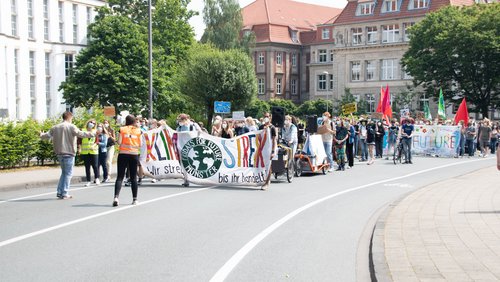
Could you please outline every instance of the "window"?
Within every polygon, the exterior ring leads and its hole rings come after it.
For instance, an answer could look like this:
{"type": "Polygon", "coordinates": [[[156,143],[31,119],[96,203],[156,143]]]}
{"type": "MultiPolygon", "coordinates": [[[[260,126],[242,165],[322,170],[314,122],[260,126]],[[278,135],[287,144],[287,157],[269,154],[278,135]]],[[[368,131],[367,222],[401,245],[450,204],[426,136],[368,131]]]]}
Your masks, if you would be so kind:
{"type": "Polygon", "coordinates": [[[35,75],[35,53],[34,51],[30,51],[29,54],[29,65],[30,75],[35,75]]]}
{"type": "Polygon", "coordinates": [[[371,26],[373,27],[367,27],[367,43],[369,44],[373,44],[377,43],[378,36],[377,27],[375,26],[371,26]]]}
{"type": "Polygon", "coordinates": [[[351,81],[359,81],[360,79],[360,74],[361,66],[360,61],[352,61],[351,64],[351,81]]]}
{"type": "Polygon", "coordinates": [[[330,37],[330,32],[329,28],[323,28],[322,31],[322,39],[329,39],[330,37]]]}
{"type": "Polygon", "coordinates": [[[353,28],[351,29],[352,37],[352,43],[353,45],[357,45],[362,44],[362,40],[363,30],[362,28],[353,28]]]}
{"type": "Polygon", "coordinates": [[[90,24],[92,20],[92,11],[91,7],[86,7],[86,13],[87,11],[86,16],[87,14],[86,20],[87,26],[90,25],[90,24]]]}
{"type": "Polygon", "coordinates": [[[49,40],[49,13],[48,0],[44,0],[43,3],[43,8],[44,26],[44,40],[49,40]]]}
{"type": "Polygon", "coordinates": [[[409,37],[410,33],[409,29],[416,24],[413,22],[409,22],[407,23],[403,23],[404,40],[404,41],[408,41],[410,40],[409,37]]]}
{"type": "Polygon", "coordinates": [[[27,1],[28,17],[28,38],[33,39],[34,37],[34,19],[33,4],[33,0],[29,0],[27,1]]]}
{"type": "Polygon", "coordinates": [[[276,81],[276,94],[281,95],[282,93],[282,80],[281,78],[277,78],[276,81]]]}
{"type": "Polygon", "coordinates": [[[382,13],[386,12],[390,12],[399,11],[398,2],[397,0],[385,0],[383,3],[382,9],[382,13]]]}
{"type": "Polygon", "coordinates": [[[326,74],[322,74],[318,75],[318,90],[327,90],[327,87],[326,74]]]}
{"type": "Polygon", "coordinates": [[[19,51],[20,50],[16,49],[14,51],[14,58],[15,76],[15,92],[16,98],[20,99],[19,98],[19,93],[20,95],[19,88],[19,51]]]}
{"type": "Polygon", "coordinates": [[[17,0],[11,0],[11,34],[12,36],[16,36],[18,35],[17,28],[17,0]]]}
{"type": "Polygon", "coordinates": [[[45,87],[46,103],[46,107],[47,117],[50,117],[51,107],[51,96],[50,91],[51,93],[50,81],[50,77],[46,77],[45,82],[45,87]]]}
{"type": "Polygon", "coordinates": [[[258,94],[261,95],[265,94],[265,79],[263,78],[259,78],[258,81],[258,94]]]}
{"type": "Polygon", "coordinates": [[[276,61],[277,65],[281,65],[282,63],[282,54],[281,52],[277,52],[276,55],[276,61]]]}
{"type": "Polygon", "coordinates": [[[60,42],[64,42],[64,7],[64,3],[59,1],[58,3],[59,21],[59,40],[60,42]]]}
{"type": "Polygon", "coordinates": [[[333,74],[329,74],[329,90],[333,90],[334,85],[333,74]]]}
{"type": "Polygon", "coordinates": [[[429,0],[410,0],[409,7],[410,11],[412,9],[416,9],[427,8],[429,5],[429,0]]]}
{"type": "Polygon", "coordinates": [[[48,53],[45,53],[45,72],[46,76],[50,76],[50,53],[46,52],[48,53]]]}
{"type": "Polygon", "coordinates": [[[291,82],[291,93],[292,95],[296,95],[297,93],[297,81],[296,79],[292,79],[291,82]]]}
{"type": "Polygon", "coordinates": [[[383,35],[382,42],[387,43],[391,43],[400,41],[399,40],[399,25],[395,24],[391,25],[389,25],[383,26],[383,35]]]}
{"type": "Polygon", "coordinates": [[[333,62],[334,60],[334,51],[332,50],[330,50],[330,62],[333,62]]]}
{"type": "Polygon", "coordinates": [[[327,50],[325,49],[320,49],[319,51],[318,49],[319,62],[327,62],[327,50]]]}
{"type": "Polygon", "coordinates": [[[358,9],[357,7],[356,15],[372,15],[374,10],[375,4],[374,2],[369,2],[365,3],[362,3],[358,4],[358,9]]]}
{"type": "Polygon", "coordinates": [[[396,79],[398,64],[397,59],[385,59],[387,60],[382,60],[381,65],[381,79],[384,80],[392,80],[396,79]]]}
{"type": "Polygon", "coordinates": [[[366,75],[365,79],[368,81],[375,80],[375,69],[376,71],[375,61],[367,61],[365,62],[366,66],[366,75]]]}
{"type": "Polygon", "coordinates": [[[375,98],[373,94],[366,94],[365,97],[367,104],[367,110],[366,108],[367,113],[373,113],[375,110],[375,98]]]}
{"type": "Polygon", "coordinates": [[[294,67],[298,66],[297,65],[297,54],[295,53],[293,53],[291,59],[293,68],[294,67]]]}
{"type": "Polygon", "coordinates": [[[338,32],[336,38],[336,44],[343,45],[344,43],[344,37],[342,33],[338,32]]]}
{"type": "Polygon", "coordinates": [[[264,65],[264,53],[262,52],[260,52],[258,58],[258,64],[260,65],[264,65]]]}
{"type": "Polygon", "coordinates": [[[297,43],[298,43],[298,32],[296,31],[291,31],[291,38],[292,42],[297,43]]]}
{"type": "Polygon", "coordinates": [[[413,78],[406,70],[406,68],[405,70],[402,66],[403,78],[405,80],[412,80],[413,78]]]}
{"type": "Polygon", "coordinates": [[[71,72],[74,65],[74,61],[73,56],[74,58],[73,54],[65,54],[65,75],[66,77],[70,75],[71,72]]]}
{"type": "Polygon", "coordinates": [[[77,4],[73,4],[72,7],[72,13],[73,31],[73,42],[74,44],[78,43],[78,6],[77,4]]]}
{"type": "Polygon", "coordinates": [[[36,99],[35,88],[35,79],[36,77],[32,75],[30,78],[30,96],[32,100],[35,99],[36,99]]]}

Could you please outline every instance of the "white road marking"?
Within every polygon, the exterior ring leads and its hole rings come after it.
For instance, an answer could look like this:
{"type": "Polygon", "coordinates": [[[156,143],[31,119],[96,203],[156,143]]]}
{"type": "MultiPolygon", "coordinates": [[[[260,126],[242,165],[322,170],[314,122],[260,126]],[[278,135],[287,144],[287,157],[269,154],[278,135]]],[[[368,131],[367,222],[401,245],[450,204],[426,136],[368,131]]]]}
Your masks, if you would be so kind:
{"type": "MultiPolygon", "coordinates": [[[[45,193],[28,196],[18,198],[3,200],[0,201],[0,204],[9,202],[13,202],[21,200],[39,197],[51,195],[56,195],[57,192],[47,192],[49,193],[45,193]]],[[[95,186],[76,188],[71,188],[70,191],[76,191],[89,189],[101,187],[105,187],[114,185],[114,183],[106,183],[104,184],[100,184],[99,186],[95,186]]]]}
{"type": "Polygon", "coordinates": [[[479,160],[464,161],[440,166],[415,172],[405,175],[375,182],[373,183],[363,185],[352,188],[326,196],[303,206],[291,212],[268,227],[254,237],[239,250],[220,268],[210,280],[210,282],[215,282],[224,281],[230,273],[243,259],[249,253],[262,241],[269,235],[285,223],[287,222],[304,211],[323,202],[342,195],[373,186],[406,178],[431,171],[462,164],[486,160],[488,159],[477,159],[479,160]]]}
{"type": "MultiPolygon", "coordinates": [[[[47,228],[37,231],[20,236],[16,237],[0,242],[0,247],[1,247],[33,237],[52,231],[59,229],[82,222],[107,215],[115,213],[135,207],[137,207],[133,205],[125,206],[111,209],[108,211],[81,218],[47,228]]],[[[167,199],[179,196],[211,189],[211,187],[206,188],[201,188],[180,193],[165,196],[149,200],[143,202],[139,202],[137,206],[145,205],[148,204],[167,199]]]]}

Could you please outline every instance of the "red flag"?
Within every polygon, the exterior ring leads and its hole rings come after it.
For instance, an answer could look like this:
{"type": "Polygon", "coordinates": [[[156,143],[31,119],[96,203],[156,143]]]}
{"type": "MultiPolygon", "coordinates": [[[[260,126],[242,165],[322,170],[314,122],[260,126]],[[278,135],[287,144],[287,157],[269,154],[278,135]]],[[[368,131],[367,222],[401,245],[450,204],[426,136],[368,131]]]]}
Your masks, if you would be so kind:
{"type": "Polygon", "coordinates": [[[385,92],[382,86],[381,85],[380,97],[379,104],[378,104],[376,112],[383,113],[383,104],[385,93],[385,92]]]}
{"type": "Polygon", "coordinates": [[[460,105],[459,108],[456,113],[454,121],[456,125],[457,124],[458,124],[460,120],[463,120],[465,125],[467,125],[469,120],[467,107],[466,104],[466,100],[464,97],[463,100],[460,105]]]}
{"type": "Polygon", "coordinates": [[[387,84],[385,91],[385,95],[384,97],[385,101],[383,109],[383,113],[387,116],[391,118],[392,118],[391,98],[390,93],[389,86],[387,84]]]}

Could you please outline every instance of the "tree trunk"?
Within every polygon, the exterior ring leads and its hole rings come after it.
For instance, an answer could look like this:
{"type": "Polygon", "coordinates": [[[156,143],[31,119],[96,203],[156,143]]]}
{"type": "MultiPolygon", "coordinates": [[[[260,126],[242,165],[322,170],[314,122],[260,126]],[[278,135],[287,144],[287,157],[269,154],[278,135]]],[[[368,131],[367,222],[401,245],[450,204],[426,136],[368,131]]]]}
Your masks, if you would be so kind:
{"type": "Polygon", "coordinates": [[[489,104],[485,103],[482,103],[481,108],[481,112],[483,116],[483,118],[489,118],[489,104]]]}
{"type": "Polygon", "coordinates": [[[206,108],[207,110],[207,126],[206,128],[208,132],[211,132],[212,122],[213,114],[214,110],[214,106],[213,103],[209,103],[206,108]]]}

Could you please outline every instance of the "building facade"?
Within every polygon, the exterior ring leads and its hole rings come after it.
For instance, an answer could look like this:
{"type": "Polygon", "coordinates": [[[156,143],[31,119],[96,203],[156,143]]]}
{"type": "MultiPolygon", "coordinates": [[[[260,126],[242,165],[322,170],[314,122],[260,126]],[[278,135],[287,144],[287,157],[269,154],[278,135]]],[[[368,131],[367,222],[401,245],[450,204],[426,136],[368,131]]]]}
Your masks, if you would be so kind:
{"type": "Polygon", "coordinates": [[[244,26],[243,33],[252,32],[255,36],[256,44],[252,51],[258,83],[258,97],[263,100],[276,99],[287,99],[298,103],[309,99],[308,92],[309,77],[306,76],[309,50],[303,47],[314,39],[318,25],[331,21],[340,13],[341,9],[308,4],[287,0],[257,0],[242,9],[243,22],[244,26]]]}
{"type": "Polygon", "coordinates": [[[96,13],[95,8],[104,5],[106,1],[96,0],[2,0],[0,4],[0,63],[0,107],[0,118],[15,120],[25,119],[31,117],[40,120],[58,115],[66,109],[66,105],[58,88],[65,79],[75,62],[76,54],[87,45],[87,27],[93,20],[96,13]]]}

